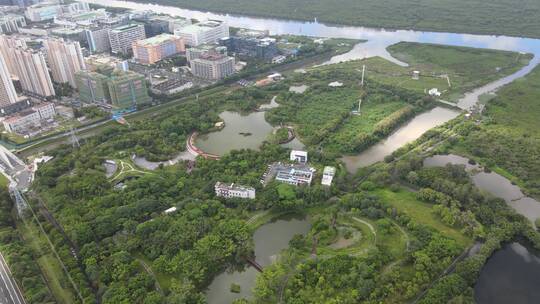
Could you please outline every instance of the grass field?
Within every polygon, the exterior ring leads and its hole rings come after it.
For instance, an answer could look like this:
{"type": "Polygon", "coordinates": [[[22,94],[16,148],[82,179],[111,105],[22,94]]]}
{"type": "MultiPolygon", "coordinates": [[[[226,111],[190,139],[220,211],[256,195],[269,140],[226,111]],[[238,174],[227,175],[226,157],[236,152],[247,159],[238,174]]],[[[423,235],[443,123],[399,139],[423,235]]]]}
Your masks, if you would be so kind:
{"type": "MultiPolygon", "coordinates": [[[[408,29],[449,32],[491,34],[498,34],[514,36],[540,37],[540,2],[536,0],[492,0],[488,1],[482,0],[407,0],[338,0],[330,1],[284,0],[267,1],[259,0],[222,0],[218,2],[211,0],[152,0],[153,3],[210,11],[302,20],[312,21],[316,18],[322,22],[378,27],[389,29],[408,29]]],[[[136,2],[148,3],[148,1],[136,0],[136,2]]]]}
{"type": "Polygon", "coordinates": [[[2,174],[0,174],[0,187],[4,187],[3,188],[8,186],[9,182],[9,180],[2,174]]]}
{"type": "MultiPolygon", "coordinates": [[[[429,77],[434,77],[448,75],[451,86],[447,95],[455,96],[503,77],[518,71],[523,66],[527,64],[533,57],[529,54],[523,54],[514,52],[441,45],[402,42],[391,46],[387,50],[396,58],[407,63],[412,67],[429,77]]],[[[439,77],[439,79],[445,81],[446,77],[439,77]]]]}
{"type": "Polygon", "coordinates": [[[414,222],[420,223],[431,227],[442,233],[444,235],[450,237],[459,242],[459,244],[465,247],[471,244],[472,240],[464,235],[455,228],[449,227],[442,223],[432,211],[432,205],[417,200],[415,193],[405,190],[400,190],[396,192],[393,192],[387,189],[379,189],[374,191],[374,192],[381,200],[390,204],[398,210],[398,211],[403,212],[410,216],[414,222]]]}
{"type": "Polygon", "coordinates": [[[406,67],[398,65],[378,57],[340,64],[341,68],[351,71],[356,71],[366,65],[366,77],[382,83],[425,94],[430,88],[437,88],[442,92],[441,99],[456,102],[464,93],[516,72],[528,63],[532,58],[530,54],[523,54],[512,52],[441,45],[401,42],[388,47],[390,54],[396,58],[410,65],[406,67]],[[419,81],[412,79],[412,71],[420,71],[419,81]]]}

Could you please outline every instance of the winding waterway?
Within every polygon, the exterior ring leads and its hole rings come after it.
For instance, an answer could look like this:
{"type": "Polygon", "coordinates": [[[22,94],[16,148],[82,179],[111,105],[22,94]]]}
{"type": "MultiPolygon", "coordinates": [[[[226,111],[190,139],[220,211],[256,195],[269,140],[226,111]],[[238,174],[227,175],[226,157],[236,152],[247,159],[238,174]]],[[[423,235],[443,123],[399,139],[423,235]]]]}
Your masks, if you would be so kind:
{"type": "MultiPolygon", "coordinates": [[[[287,34],[331,38],[344,38],[368,40],[357,45],[349,52],[332,58],[327,63],[334,63],[356,59],[379,56],[398,64],[405,65],[387,52],[386,47],[401,41],[442,44],[448,45],[513,51],[531,53],[536,55],[527,66],[513,74],[467,93],[458,103],[459,108],[467,109],[477,103],[480,95],[494,91],[500,87],[530,72],[540,62],[540,39],[500,36],[464,34],[437,32],[424,32],[409,30],[390,31],[382,29],[350,26],[328,25],[316,22],[295,21],[212,13],[153,4],[136,3],[127,1],[110,0],[88,0],[87,2],[105,6],[120,7],[138,10],[149,10],[154,12],[202,20],[207,19],[216,19],[225,20],[230,26],[248,28],[260,30],[269,30],[271,34],[287,34]]],[[[396,131],[389,138],[382,142],[358,155],[344,158],[348,168],[353,171],[362,166],[369,165],[380,160],[408,142],[417,139],[427,130],[444,123],[456,117],[458,111],[451,111],[447,109],[437,108],[433,110],[422,114],[396,131]],[[406,136],[406,141],[400,135],[406,136]]],[[[215,138],[216,142],[208,141],[208,147],[203,140],[202,145],[209,148],[209,152],[229,151],[234,148],[250,148],[256,140],[247,138],[239,141],[246,142],[245,146],[233,144],[222,132],[216,132],[215,135],[208,135],[215,138]]],[[[263,128],[268,128],[264,123],[255,122],[263,128]]]]}
{"type": "Polygon", "coordinates": [[[450,155],[436,155],[425,159],[423,164],[427,167],[442,167],[447,164],[464,165],[467,171],[473,172],[472,179],[476,187],[490,194],[495,197],[501,198],[518,213],[524,216],[533,222],[540,217],[540,203],[534,199],[525,195],[517,185],[512,184],[512,182],[503,176],[495,172],[484,172],[479,165],[474,165],[469,163],[469,159],[458,155],[448,154],[450,155]]]}

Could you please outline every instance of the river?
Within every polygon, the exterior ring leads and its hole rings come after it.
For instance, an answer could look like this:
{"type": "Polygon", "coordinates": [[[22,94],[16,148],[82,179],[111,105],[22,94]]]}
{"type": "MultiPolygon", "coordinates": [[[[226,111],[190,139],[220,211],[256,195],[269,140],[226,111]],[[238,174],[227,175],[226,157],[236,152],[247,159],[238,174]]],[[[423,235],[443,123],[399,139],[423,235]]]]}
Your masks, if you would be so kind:
{"type": "Polygon", "coordinates": [[[473,172],[472,179],[476,187],[496,197],[501,198],[518,213],[524,216],[533,222],[540,217],[540,203],[532,198],[525,196],[519,187],[515,185],[509,180],[503,176],[495,172],[484,172],[480,166],[470,164],[468,159],[461,156],[449,154],[450,155],[437,155],[424,159],[424,165],[428,167],[441,167],[450,164],[465,165],[467,171],[473,172]]]}
{"type": "MultiPolygon", "coordinates": [[[[256,261],[263,267],[267,266],[274,262],[280,252],[287,247],[293,236],[297,234],[306,234],[310,229],[310,225],[309,220],[303,217],[293,215],[289,215],[273,221],[262,226],[255,231],[253,238],[254,240],[256,261]]],[[[234,299],[252,296],[252,289],[255,285],[255,280],[258,272],[252,267],[248,267],[243,271],[225,272],[217,276],[212,282],[208,288],[206,295],[209,304],[230,304],[234,299]],[[240,293],[231,293],[230,288],[233,283],[241,286],[240,293]]]]}

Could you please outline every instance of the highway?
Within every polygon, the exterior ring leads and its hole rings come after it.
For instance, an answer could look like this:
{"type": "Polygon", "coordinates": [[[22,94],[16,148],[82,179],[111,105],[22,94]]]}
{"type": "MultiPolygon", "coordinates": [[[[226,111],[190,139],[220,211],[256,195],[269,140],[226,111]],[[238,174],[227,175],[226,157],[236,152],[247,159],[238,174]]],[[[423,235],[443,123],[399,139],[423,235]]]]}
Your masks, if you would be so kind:
{"type": "Polygon", "coordinates": [[[9,269],[3,257],[0,252],[0,304],[27,304],[21,292],[13,278],[9,269]]]}

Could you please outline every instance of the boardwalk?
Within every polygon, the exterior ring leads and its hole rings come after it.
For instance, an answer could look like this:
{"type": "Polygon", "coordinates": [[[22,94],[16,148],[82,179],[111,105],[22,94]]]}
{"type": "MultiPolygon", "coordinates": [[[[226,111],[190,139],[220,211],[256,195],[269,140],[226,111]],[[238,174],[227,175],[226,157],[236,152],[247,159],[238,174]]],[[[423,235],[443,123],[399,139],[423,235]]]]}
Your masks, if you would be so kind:
{"type": "Polygon", "coordinates": [[[246,260],[248,263],[249,264],[257,270],[257,271],[262,272],[263,272],[263,268],[260,264],[255,261],[255,259],[250,258],[246,258],[246,260]]]}

